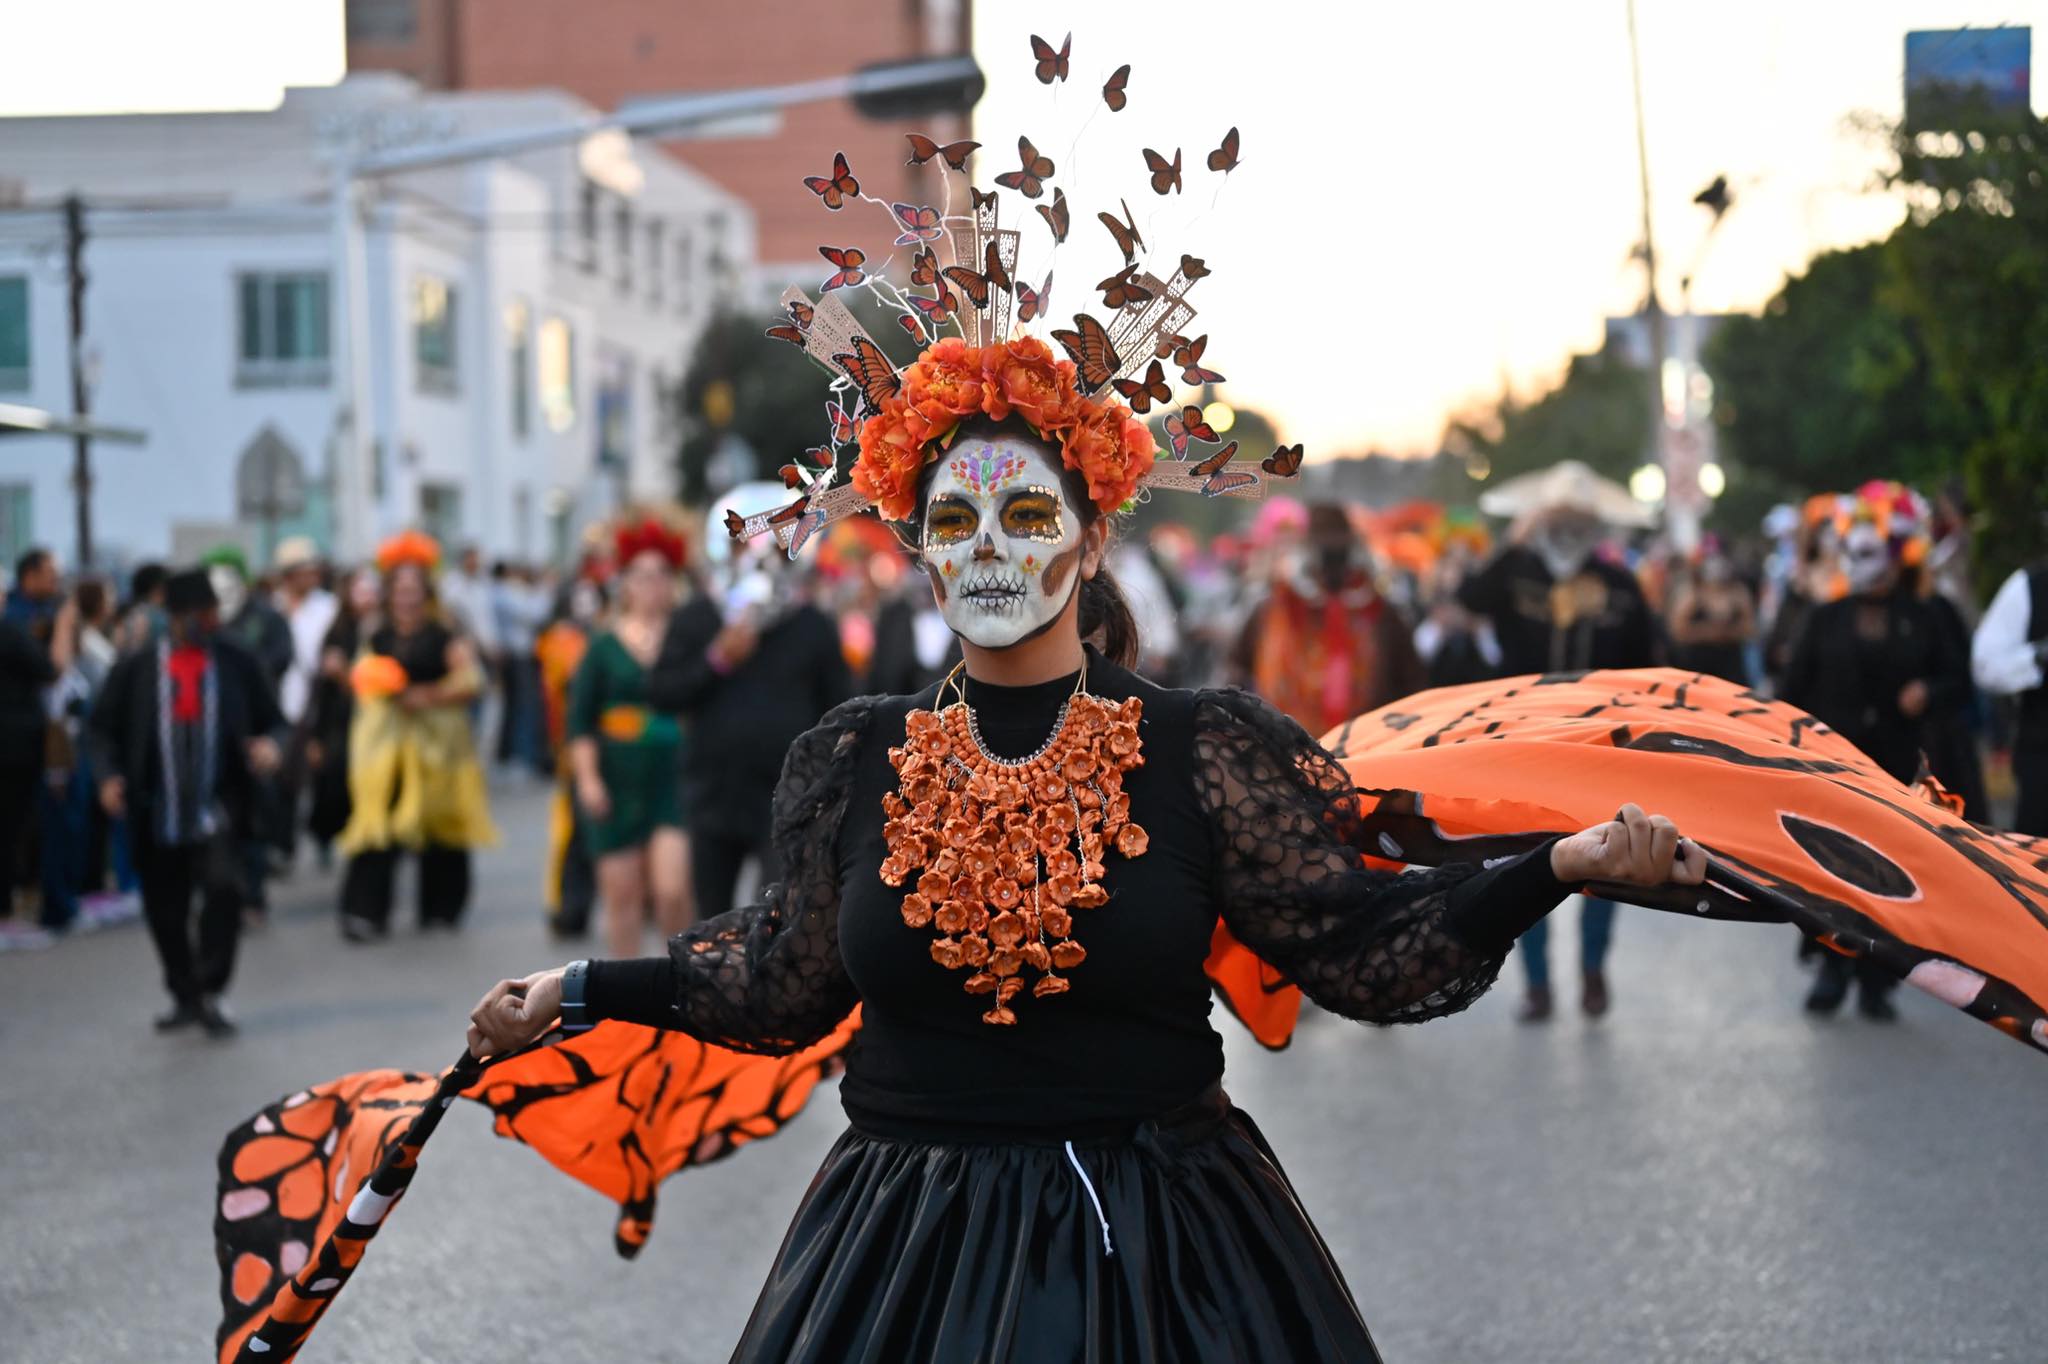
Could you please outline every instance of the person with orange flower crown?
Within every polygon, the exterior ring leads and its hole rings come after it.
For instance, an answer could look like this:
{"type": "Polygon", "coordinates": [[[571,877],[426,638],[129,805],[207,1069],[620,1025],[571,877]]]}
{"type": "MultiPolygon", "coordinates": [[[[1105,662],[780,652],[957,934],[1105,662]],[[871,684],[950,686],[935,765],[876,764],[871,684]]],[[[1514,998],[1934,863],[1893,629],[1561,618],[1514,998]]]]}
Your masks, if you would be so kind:
{"type": "Polygon", "coordinates": [[[647,676],[659,657],[677,594],[677,574],[686,559],[684,542],[678,533],[650,518],[620,527],[615,537],[619,609],[612,625],[594,636],[570,684],[566,729],[576,797],[587,843],[597,860],[597,877],[603,901],[607,952],[618,958],[638,955],[649,905],[665,937],[682,932],[689,920],[688,850],[681,809],[679,769],[684,737],[676,716],[650,707],[647,676]]]}
{"type": "MultiPolygon", "coordinates": [[[[851,1123],[808,1188],[732,1359],[797,1364],[852,1360],[1371,1361],[1380,1358],[1340,1272],[1255,1124],[1226,1097],[1205,964],[1219,927],[1325,1008],[1363,1021],[1416,1022],[1461,1010],[1489,987],[1517,937],[1584,881],[1698,884],[1707,858],[1668,821],[1626,804],[1614,820],[1497,861],[1400,875],[1366,863],[1359,794],[1341,765],[1295,722],[1243,691],[1164,689],[1133,673],[1137,628],[1105,565],[1113,517],[1155,488],[1229,495],[1296,472],[1296,453],[1233,466],[1230,447],[1195,453],[1200,409],[1168,407],[1178,460],[1161,459],[1145,423],[1116,394],[1158,403],[1168,353],[1189,386],[1221,381],[1198,364],[1207,341],[1163,335],[1193,309],[1141,310],[1154,291],[1182,294],[1208,267],[1184,255],[1171,283],[1128,269],[1101,287],[1139,311],[1053,333],[1070,358],[1012,327],[1011,290],[1025,320],[1014,238],[995,229],[994,195],[977,191],[951,242],[971,245],[943,275],[966,292],[931,300],[947,333],[900,373],[836,298],[790,300],[786,337],[842,370],[865,409],[850,469],[791,466],[789,505],[735,510],[727,527],[797,555],[833,517],[873,509],[913,546],[964,662],[921,693],[844,701],[787,748],[768,819],[779,871],[755,903],[695,923],[656,958],[581,962],[498,983],[474,1007],[469,1046],[481,1058],[612,1018],[683,1032],[725,1048],[778,1055],[800,1052],[861,1011],[839,1094],[851,1123]]],[[[1053,164],[1027,150],[1024,173],[995,177],[1032,195],[1053,164]]],[[[733,672],[758,653],[712,641],[703,668],[733,672]]],[[[843,265],[829,288],[860,287],[859,272],[843,265]]],[[[1235,132],[1210,162],[1235,162],[1235,132]]]]}
{"type": "Polygon", "coordinates": [[[411,531],[385,542],[376,559],[385,584],[381,618],[363,634],[359,656],[348,674],[355,700],[348,741],[350,816],[336,843],[349,858],[341,891],[342,936],[364,943],[388,934],[398,857],[407,851],[419,855],[419,920],[422,930],[455,928],[470,898],[470,850],[496,840],[467,711],[483,680],[470,644],[451,629],[437,607],[431,578],[440,556],[435,541],[411,531]]]}

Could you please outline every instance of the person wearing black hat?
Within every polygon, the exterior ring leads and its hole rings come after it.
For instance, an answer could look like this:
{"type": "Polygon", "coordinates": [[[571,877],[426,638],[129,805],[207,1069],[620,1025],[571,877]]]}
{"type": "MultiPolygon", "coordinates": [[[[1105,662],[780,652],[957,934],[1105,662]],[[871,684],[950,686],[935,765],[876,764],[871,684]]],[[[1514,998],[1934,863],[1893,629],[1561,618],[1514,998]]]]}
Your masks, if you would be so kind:
{"type": "Polygon", "coordinates": [[[198,1024],[211,1036],[223,1038],[235,1030],[219,1003],[231,973],[239,934],[242,891],[234,841],[246,832],[255,778],[277,766],[284,721],[262,668],[246,650],[219,633],[219,603],[204,569],[173,573],[165,587],[166,628],[160,637],[122,657],[111,671],[91,717],[90,732],[98,750],[101,801],[111,816],[129,819],[145,910],[175,1007],[155,1022],[161,1032],[198,1024]],[[192,908],[196,893],[200,902],[195,945],[192,908]]]}

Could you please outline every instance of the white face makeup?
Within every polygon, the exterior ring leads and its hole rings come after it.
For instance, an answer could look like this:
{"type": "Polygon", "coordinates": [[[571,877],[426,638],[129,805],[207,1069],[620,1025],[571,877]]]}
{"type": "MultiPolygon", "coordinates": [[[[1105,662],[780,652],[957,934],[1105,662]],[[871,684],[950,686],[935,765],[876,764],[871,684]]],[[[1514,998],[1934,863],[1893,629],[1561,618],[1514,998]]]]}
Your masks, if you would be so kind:
{"type": "Polygon", "coordinates": [[[1061,490],[1060,470],[1052,454],[1029,440],[1011,437],[963,439],[942,456],[931,477],[920,546],[946,624],[962,638],[982,648],[1003,649],[1029,637],[1057,618],[1076,588],[1083,545],[1082,525],[1061,490]]]}

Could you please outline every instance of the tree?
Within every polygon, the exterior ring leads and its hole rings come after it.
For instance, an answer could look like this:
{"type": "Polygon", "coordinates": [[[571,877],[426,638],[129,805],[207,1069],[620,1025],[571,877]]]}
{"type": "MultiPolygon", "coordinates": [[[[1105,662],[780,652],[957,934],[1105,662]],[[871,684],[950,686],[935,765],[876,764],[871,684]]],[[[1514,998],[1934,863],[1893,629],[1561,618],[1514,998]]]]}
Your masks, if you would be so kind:
{"type": "Polygon", "coordinates": [[[1648,375],[1608,352],[1573,356],[1559,385],[1530,403],[1505,396],[1494,406],[1450,421],[1443,440],[1444,448],[1461,457],[1488,484],[1546,467],[1568,458],[1580,460],[1601,474],[1624,482],[1650,451],[1652,408],[1648,375]]]}
{"type": "Polygon", "coordinates": [[[777,469],[824,439],[823,405],[828,377],[791,344],[766,336],[763,322],[747,314],[725,314],[711,320],[699,341],[679,390],[685,435],[679,452],[681,500],[698,505],[708,500],[707,464],[729,437],[738,436],[754,453],[755,467],[747,477],[774,478],[777,469]]]}

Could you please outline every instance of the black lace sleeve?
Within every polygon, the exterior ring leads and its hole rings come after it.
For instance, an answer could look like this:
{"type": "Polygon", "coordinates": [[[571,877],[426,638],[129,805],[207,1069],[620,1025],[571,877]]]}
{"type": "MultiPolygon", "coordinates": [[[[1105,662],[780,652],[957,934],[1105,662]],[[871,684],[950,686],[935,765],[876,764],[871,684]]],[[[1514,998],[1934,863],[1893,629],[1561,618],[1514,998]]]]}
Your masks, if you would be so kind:
{"type": "Polygon", "coordinates": [[[845,811],[861,737],[876,698],[846,701],[793,744],[784,762],[772,809],[772,834],[785,879],[765,890],[760,902],[700,923],[671,939],[666,958],[591,963],[585,1000],[592,1019],[615,1018],[679,1031],[736,1051],[779,1055],[799,1050],[829,1033],[856,1004],[856,992],[843,966],[838,941],[840,882],[835,852],[836,834],[845,811]]]}
{"type": "Polygon", "coordinates": [[[1293,722],[1256,697],[1238,691],[1206,691],[1195,700],[1194,781],[1215,833],[1221,916],[1234,935],[1323,1007],[1351,1018],[1382,1023],[1419,1022],[1463,1010],[1490,987],[1513,940],[1569,893],[1549,874],[1549,846],[1491,868],[1457,865],[1397,874],[1362,866],[1357,793],[1341,765],[1293,722]]]}

